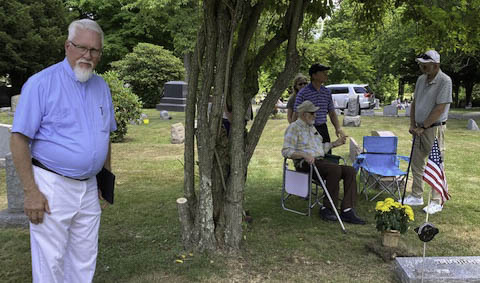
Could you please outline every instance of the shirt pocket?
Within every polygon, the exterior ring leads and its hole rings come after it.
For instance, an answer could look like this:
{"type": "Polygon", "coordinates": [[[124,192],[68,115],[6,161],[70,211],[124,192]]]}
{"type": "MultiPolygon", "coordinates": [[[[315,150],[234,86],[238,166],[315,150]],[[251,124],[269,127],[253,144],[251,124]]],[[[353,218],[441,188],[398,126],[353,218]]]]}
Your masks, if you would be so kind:
{"type": "Polygon", "coordinates": [[[95,115],[94,115],[97,129],[102,132],[109,132],[110,130],[110,113],[105,105],[97,105],[94,110],[95,115]]]}

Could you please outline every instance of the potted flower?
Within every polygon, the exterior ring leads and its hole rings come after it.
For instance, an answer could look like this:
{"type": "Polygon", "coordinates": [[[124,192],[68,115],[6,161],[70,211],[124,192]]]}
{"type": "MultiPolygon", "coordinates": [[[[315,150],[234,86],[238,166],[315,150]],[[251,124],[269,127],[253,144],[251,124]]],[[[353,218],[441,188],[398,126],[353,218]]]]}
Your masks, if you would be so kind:
{"type": "Polygon", "coordinates": [[[383,245],[389,247],[398,247],[398,242],[399,236],[407,231],[409,227],[409,222],[414,221],[414,214],[412,208],[408,205],[403,205],[400,203],[395,201],[391,198],[387,198],[383,201],[378,201],[375,208],[376,212],[375,216],[376,222],[376,226],[377,230],[383,232],[383,245]]]}

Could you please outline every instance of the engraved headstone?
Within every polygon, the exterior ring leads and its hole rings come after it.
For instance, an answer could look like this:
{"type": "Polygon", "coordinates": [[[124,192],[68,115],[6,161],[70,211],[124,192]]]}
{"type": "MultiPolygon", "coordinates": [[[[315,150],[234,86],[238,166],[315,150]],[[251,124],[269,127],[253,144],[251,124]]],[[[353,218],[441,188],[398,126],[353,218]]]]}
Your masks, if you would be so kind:
{"type": "Polygon", "coordinates": [[[0,124],[0,166],[1,168],[5,167],[5,157],[9,152],[10,154],[10,144],[11,130],[12,126],[7,124],[0,124]]]}
{"type": "Polygon", "coordinates": [[[392,104],[393,105],[388,105],[384,107],[383,111],[383,115],[386,116],[398,116],[398,110],[397,106],[392,104]]]}
{"type": "Polygon", "coordinates": [[[173,118],[169,115],[168,111],[164,110],[161,110],[160,113],[160,117],[164,120],[169,120],[173,118]]]}
{"type": "Polygon", "coordinates": [[[467,129],[469,130],[478,131],[479,129],[478,125],[476,124],[475,120],[471,119],[468,120],[467,129]]]}
{"type": "Polygon", "coordinates": [[[367,109],[365,110],[361,110],[361,116],[374,116],[375,114],[374,110],[372,109],[367,109]]]}
{"type": "Polygon", "coordinates": [[[355,96],[351,96],[353,97],[349,97],[348,103],[348,107],[345,113],[345,115],[350,116],[356,116],[359,114],[360,106],[358,102],[358,98],[355,96]]]}
{"type": "Polygon", "coordinates": [[[349,148],[349,158],[353,165],[357,157],[362,151],[362,149],[355,140],[355,139],[351,137],[350,139],[349,148]]]}
{"type": "Polygon", "coordinates": [[[18,104],[19,98],[20,100],[20,95],[16,95],[11,97],[11,112],[14,113],[16,109],[16,107],[18,104]]]}
{"type": "Polygon", "coordinates": [[[402,283],[403,282],[407,283],[414,282],[422,282],[422,274],[424,283],[443,282],[480,282],[480,256],[467,256],[463,257],[459,256],[457,257],[427,257],[424,259],[421,257],[397,257],[395,261],[395,272],[402,283]]]}
{"type": "Polygon", "coordinates": [[[361,119],[360,116],[344,116],[343,122],[343,126],[346,127],[360,127],[361,123],[361,119]]]}
{"type": "Polygon", "coordinates": [[[184,142],[185,136],[185,131],[184,127],[182,123],[176,123],[171,126],[171,143],[174,144],[181,144],[184,142]]]}
{"type": "Polygon", "coordinates": [[[24,213],[23,210],[24,199],[23,188],[17,175],[13,162],[12,158],[11,153],[6,155],[6,179],[8,208],[0,212],[0,228],[13,227],[28,227],[28,219],[24,213]]]}

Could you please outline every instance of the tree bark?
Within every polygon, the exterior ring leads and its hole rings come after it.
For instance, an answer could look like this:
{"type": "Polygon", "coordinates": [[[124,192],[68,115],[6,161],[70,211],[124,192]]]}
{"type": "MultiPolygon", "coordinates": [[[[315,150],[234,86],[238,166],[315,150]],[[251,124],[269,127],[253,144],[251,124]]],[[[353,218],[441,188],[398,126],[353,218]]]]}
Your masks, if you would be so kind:
{"type": "Polygon", "coordinates": [[[297,34],[303,20],[303,14],[310,0],[291,0],[283,16],[283,25],[261,49],[249,48],[261,15],[266,6],[267,1],[256,1],[253,6],[249,0],[232,1],[210,0],[203,2],[203,25],[198,34],[197,43],[192,59],[188,78],[189,84],[189,94],[187,100],[185,152],[185,176],[184,193],[187,201],[178,205],[180,223],[182,227],[182,239],[186,249],[206,250],[224,249],[233,252],[240,248],[242,233],[243,201],[247,167],[274,105],[299,68],[300,61],[296,47],[297,43],[297,34]],[[272,87],[250,131],[246,130],[245,114],[250,104],[250,99],[258,92],[258,76],[260,68],[267,58],[276,52],[284,41],[287,41],[285,66],[272,87]],[[195,136],[198,156],[199,176],[197,195],[195,188],[194,176],[195,136]],[[231,110],[230,133],[222,126],[222,114],[225,109],[231,110]],[[192,128],[197,117],[197,129],[192,128]],[[208,114],[208,103],[212,104],[208,114]],[[199,80],[202,84],[199,90],[199,80]]]}

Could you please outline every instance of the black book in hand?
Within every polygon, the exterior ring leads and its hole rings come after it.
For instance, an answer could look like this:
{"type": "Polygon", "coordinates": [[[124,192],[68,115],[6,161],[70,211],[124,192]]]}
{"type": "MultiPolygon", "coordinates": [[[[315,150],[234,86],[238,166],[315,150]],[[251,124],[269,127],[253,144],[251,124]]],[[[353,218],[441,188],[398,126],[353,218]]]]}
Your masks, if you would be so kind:
{"type": "Polygon", "coordinates": [[[115,175],[107,169],[103,167],[102,169],[96,176],[98,188],[100,189],[102,196],[105,200],[111,204],[113,204],[114,200],[114,191],[115,179],[115,175]]]}

